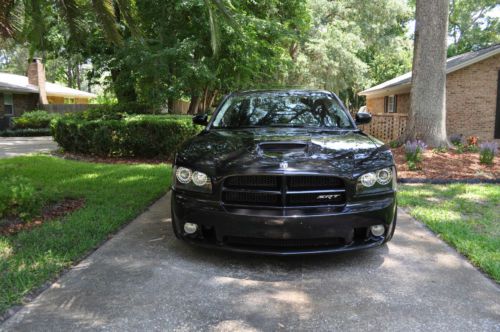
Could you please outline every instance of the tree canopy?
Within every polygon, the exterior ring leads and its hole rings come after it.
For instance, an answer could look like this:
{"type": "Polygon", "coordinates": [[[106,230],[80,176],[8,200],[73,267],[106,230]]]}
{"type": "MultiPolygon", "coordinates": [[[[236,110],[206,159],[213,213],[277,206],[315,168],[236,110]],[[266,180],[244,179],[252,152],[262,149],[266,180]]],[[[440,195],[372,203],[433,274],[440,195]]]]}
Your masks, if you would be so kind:
{"type": "MultiPolygon", "coordinates": [[[[370,85],[379,83],[410,70],[412,58],[412,39],[407,30],[414,13],[410,2],[395,0],[362,1],[358,0],[196,0],[174,1],[150,0],[4,0],[0,6],[0,70],[24,73],[27,57],[42,56],[47,66],[47,78],[82,89],[101,84],[123,103],[142,103],[156,109],[165,107],[180,98],[191,100],[191,112],[205,111],[214,99],[231,90],[293,86],[322,88],[334,91],[351,107],[361,106],[356,93],[370,85]]],[[[487,15],[496,2],[489,0],[451,0],[449,34],[454,38],[449,53],[453,54],[498,42],[498,20],[487,15]]]]}

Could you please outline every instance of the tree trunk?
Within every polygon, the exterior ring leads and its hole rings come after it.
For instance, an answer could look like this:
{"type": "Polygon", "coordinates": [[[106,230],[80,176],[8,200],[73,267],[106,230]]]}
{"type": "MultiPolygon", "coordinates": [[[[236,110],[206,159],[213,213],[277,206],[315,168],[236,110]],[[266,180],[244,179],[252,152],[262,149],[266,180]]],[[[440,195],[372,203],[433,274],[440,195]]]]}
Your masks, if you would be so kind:
{"type": "Polygon", "coordinates": [[[173,97],[170,97],[167,99],[168,111],[170,114],[176,114],[176,110],[174,110],[174,105],[175,101],[173,97]]]}
{"type": "Polygon", "coordinates": [[[82,86],[81,88],[82,82],[80,72],[81,68],[80,63],[81,62],[77,61],[76,66],[76,82],[77,88],[78,90],[82,90],[82,86]]]}
{"type": "Polygon", "coordinates": [[[198,112],[198,114],[203,114],[206,112],[207,106],[208,90],[208,86],[206,89],[205,87],[203,94],[202,99],[199,105],[198,112]]]}
{"type": "Polygon", "coordinates": [[[410,99],[410,109],[408,123],[404,139],[421,139],[430,146],[435,147],[449,145],[446,133],[446,64],[447,42],[448,6],[449,0],[416,0],[416,13],[415,36],[412,77],[412,85],[410,99]]]}
{"type": "Polygon", "coordinates": [[[188,111],[188,114],[192,115],[196,114],[197,111],[199,106],[200,100],[201,99],[200,96],[192,94],[190,103],[188,111]]]}
{"type": "Polygon", "coordinates": [[[113,87],[114,91],[119,103],[123,103],[136,102],[137,100],[137,96],[134,85],[132,80],[130,71],[122,69],[111,69],[111,76],[113,83],[113,87]]]}

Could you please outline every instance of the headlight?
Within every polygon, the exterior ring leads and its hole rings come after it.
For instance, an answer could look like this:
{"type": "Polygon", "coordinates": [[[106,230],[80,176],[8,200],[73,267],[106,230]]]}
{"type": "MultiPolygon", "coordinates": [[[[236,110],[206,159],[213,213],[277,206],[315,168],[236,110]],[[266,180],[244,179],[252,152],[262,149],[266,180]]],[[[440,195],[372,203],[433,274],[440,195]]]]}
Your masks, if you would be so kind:
{"type": "Polygon", "coordinates": [[[362,175],[358,178],[357,187],[357,192],[370,193],[386,191],[390,189],[396,190],[395,183],[395,170],[392,166],[391,168],[386,168],[380,169],[376,171],[367,173],[362,175]]]}
{"type": "Polygon", "coordinates": [[[201,187],[202,186],[206,185],[208,178],[206,174],[201,172],[195,171],[192,175],[192,182],[196,185],[201,187]]]}
{"type": "Polygon", "coordinates": [[[361,176],[360,180],[362,185],[366,187],[372,187],[377,181],[377,176],[375,173],[371,172],[369,173],[367,173],[361,176]]]}
{"type": "Polygon", "coordinates": [[[174,185],[174,189],[179,189],[191,191],[195,191],[208,193],[212,193],[212,184],[210,180],[206,174],[198,171],[192,171],[191,169],[184,167],[174,167],[174,171],[175,177],[173,187],[174,185]]]}
{"type": "Polygon", "coordinates": [[[382,185],[386,185],[389,184],[392,178],[392,172],[390,168],[385,168],[378,171],[377,172],[377,182],[382,185]]]}
{"type": "Polygon", "coordinates": [[[190,169],[183,167],[179,167],[176,172],[176,177],[178,181],[184,184],[186,184],[190,182],[192,177],[192,172],[190,169]]]}

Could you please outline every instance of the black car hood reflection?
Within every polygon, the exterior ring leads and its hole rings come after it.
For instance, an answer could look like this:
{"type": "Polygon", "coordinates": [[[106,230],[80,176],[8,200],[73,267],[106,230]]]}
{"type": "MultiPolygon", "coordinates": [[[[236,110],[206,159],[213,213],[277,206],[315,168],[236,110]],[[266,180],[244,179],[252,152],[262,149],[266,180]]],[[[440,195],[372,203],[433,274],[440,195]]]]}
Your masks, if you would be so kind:
{"type": "MultiPolygon", "coordinates": [[[[230,174],[261,173],[284,171],[288,172],[337,174],[344,176],[352,174],[354,167],[358,168],[364,164],[367,160],[380,159],[375,157],[381,149],[382,143],[358,131],[347,131],[311,130],[300,128],[253,128],[234,130],[215,130],[205,131],[184,144],[176,160],[176,165],[185,165],[207,173],[211,176],[222,176],[230,174]]],[[[382,163],[387,159],[382,157],[382,163]]],[[[390,156],[387,161],[391,160],[390,156]]]]}

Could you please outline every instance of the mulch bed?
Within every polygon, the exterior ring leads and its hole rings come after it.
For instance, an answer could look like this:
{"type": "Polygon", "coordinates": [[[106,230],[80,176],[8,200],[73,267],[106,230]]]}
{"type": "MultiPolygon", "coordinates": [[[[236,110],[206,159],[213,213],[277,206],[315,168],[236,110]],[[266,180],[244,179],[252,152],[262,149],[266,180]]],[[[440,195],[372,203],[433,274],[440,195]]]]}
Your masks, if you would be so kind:
{"type": "Polygon", "coordinates": [[[422,179],[453,180],[479,180],[494,181],[500,178],[500,158],[496,156],[493,165],[485,165],[479,163],[479,153],[464,152],[460,154],[452,150],[445,152],[435,152],[431,150],[426,150],[423,154],[423,160],[420,165],[422,169],[415,171],[410,171],[405,158],[404,147],[400,147],[392,150],[396,161],[399,179],[422,179]]]}
{"type": "Polygon", "coordinates": [[[67,198],[59,202],[44,207],[40,216],[29,221],[24,221],[18,218],[11,218],[4,220],[0,220],[0,235],[13,235],[21,231],[32,229],[41,225],[45,222],[58,218],[63,217],[75,211],[84,207],[85,203],[85,199],[73,199],[67,198]]]}

